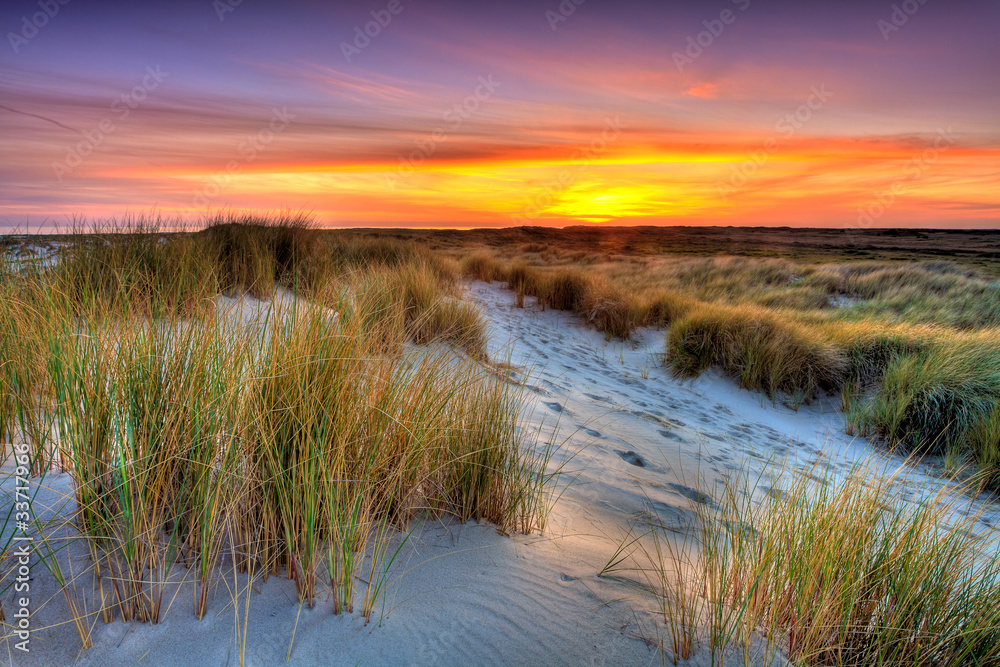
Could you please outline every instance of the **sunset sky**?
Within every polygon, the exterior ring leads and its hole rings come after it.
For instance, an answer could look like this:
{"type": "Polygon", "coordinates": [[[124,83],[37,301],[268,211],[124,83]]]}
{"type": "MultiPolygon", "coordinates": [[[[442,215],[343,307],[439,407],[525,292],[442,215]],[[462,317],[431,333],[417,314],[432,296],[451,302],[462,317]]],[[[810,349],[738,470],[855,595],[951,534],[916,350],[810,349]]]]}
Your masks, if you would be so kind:
{"type": "Polygon", "coordinates": [[[533,2],[396,0],[345,3],[208,0],[149,3],[76,0],[9,0],[0,11],[0,225],[8,229],[152,210],[193,220],[219,209],[302,209],[327,225],[444,227],[597,224],[1000,227],[1000,2],[843,2],[538,0],[533,2]]]}

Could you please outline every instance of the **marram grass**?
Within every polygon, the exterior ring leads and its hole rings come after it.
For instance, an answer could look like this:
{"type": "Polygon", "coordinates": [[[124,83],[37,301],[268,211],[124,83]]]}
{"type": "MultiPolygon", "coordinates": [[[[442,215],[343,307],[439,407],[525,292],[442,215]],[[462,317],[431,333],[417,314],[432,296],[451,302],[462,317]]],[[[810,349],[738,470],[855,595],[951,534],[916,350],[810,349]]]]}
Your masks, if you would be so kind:
{"type": "Polygon", "coordinates": [[[517,305],[523,307],[526,295],[536,297],[540,306],[572,311],[596,330],[625,339],[644,326],[667,326],[663,359],[679,375],[691,378],[713,367],[733,377],[741,386],[796,405],[827,393],[840,393],[851,430],[907,451],[947,455],[953,462],[971,458],[979,466],[978,479],[982,485],[1000,489],[1000,324],[1000,282],[949,262],[845,262],[821,265],[778,259],[741,257],[611,256],[523,247],[515,251],[470,251],[461,260],[462,271],[472,279],[503,282],[514,292],[517,305]]]}
{"type": "MultiPolygon", "coordinates": [[[[486,365],[485,331],[479,312],[458,298],[453,266],[425,257],[410,245],[321,238],[299,221],[224,220],[197,234],[165,233],[141,218],[123,233],[72,237],[49,266],[25,267],[0,281],[0,388],[0,430],[5,439],[25,438],[41,468],[50,461],[72,474],[76,505],[75,530],[89,551],[96,587],[91,606],[71,606],[85,647],[95,619],[158,623],[170,605],[171,571],[188,567],[195,582],[193,613],[203,618],[226,561],[254,578],[281,573],[294,581],[301,603],[316,605],[318,591],[329,588],[333,612],[372,615],[384,590],[400,537],[424,518],[447,516],[492,522],[505,532],[538,530],[547,516],[546,468],[551,450],[538,454],[522,440],[520,389],[499,380],[486,365]],[[266,298],[278,283],[309,297],[248,323],[216,310],[217,292],[266,298]]],[[[67,599],[81,599],[68,580],[67,599]]]]}
{"type": "Polygon", "coordinates": [[[765,495],[762,479],[751,480],[746,473],[726,481],[723,492],[711,502],[692,505],[697,519],[687,526],[669,526],[655,516],[627,534],[600,574],[632,581],[658,601],[666,633],[661,649],[675,662],[707,647],[715,663],[729,647],[750,651],[756,641],[763,641],[772,657],[780,647],[795,665],[884,665],[889,666],[1000,665],[1000,553],[997,533],[984,530],[975,511],[969,512],[961,489],[944,490],[920,499],[910,498],[903,479],[876,461],[859,466],[842,478],[816,481],[806,474],[788,473],[766,485],[774,487],[765,495]]]}

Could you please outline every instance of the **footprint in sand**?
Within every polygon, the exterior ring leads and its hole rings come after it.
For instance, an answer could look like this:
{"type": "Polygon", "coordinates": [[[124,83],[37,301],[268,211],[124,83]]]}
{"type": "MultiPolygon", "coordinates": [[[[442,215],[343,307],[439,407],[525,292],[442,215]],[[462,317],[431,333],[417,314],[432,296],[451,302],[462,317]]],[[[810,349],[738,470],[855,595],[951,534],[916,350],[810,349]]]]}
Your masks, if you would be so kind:
{"type": "Polygon", "coordinates": [[[712,498],[707,494],[687,486],[675,483],[668,483],[667,486],[683,496],[697,503],[708,506],[714,506],[712,498]]]}
{"type": "Polygon", "coordinates": [[[564,407],[560,403],[556,402],[543,402],[547,407],[558,413],[562,413],[564,411],[564,407]]]}
{"type": "Polygon", "coordinates": [[[662,429],[658,431],[660,435],[668,439],[674,440],[681,443],[686,443],[686,439],[668,430],[662,429]]]}
{"type": "Polygon", "coordinates": [[[603,438],[602,434],[596,430],[584,427],[580,427],[585,433],[592,437],[597,438],[603,438]]]}
{"type": "Polygon", "coordinates": [[[641,456],[635,452],[630,450],[629,451],[615,450],[616,454],[625,461],[630,464],[639,467],[645,467],[645,463],[641,456]]]}

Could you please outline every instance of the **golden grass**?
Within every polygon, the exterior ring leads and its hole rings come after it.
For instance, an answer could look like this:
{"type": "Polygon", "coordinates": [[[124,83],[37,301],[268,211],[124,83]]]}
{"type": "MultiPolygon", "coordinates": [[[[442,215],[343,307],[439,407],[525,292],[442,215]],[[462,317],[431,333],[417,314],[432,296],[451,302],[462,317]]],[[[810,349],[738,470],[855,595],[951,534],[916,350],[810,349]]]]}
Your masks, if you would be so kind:
{"type": "MultiPolygon", "coordinates": [[[[73,237],[50,265],[23,266],[2,276],[0,311],[0,435],[29,441],[37,474],[54,460],[72,475],[77,507],[75,529],[88,548],[99,591],[97,609],[71,607],[86,647],[92,618],[157,623],[164,613],[164,591],[173,568],[182,564],[196,571],[195,616],[202,618],[222,560],[231,559],[252,578],[282,571],[295,582],[300,602],[313,606],[320,580],[332,589],[335,613],[350,612],[358,605],[367,621],[384,591],[398,541],[416,519],[446,516],[490,521],[506,532],[540,529],[546,517],[549,448],[538,451],[521,441],[521,390],[496,378],[486,362],[485,328],[479,311],[459,298],[455,264],[430,257],[407,244],[323,238],[300,219],[222,220],[197,233],[164,234],[140,218],[123,233],[73,237]],[[295,302],[287,312],[272,307],[265,321],[247,324],[216,312],[212,301],[217,289],[267,298],[279,283],[311,298],[295,302]]],[[[75,600],[72,583],[65,584],[69,600],[75,600]]]]}
{"type": "Polygon", "coordinates": [[[750,479],[745,471],[726,481],[723,492],[709,502],[692,503],[695,525],[665,524],[655,513],[629,530],[599,575],[633,584],[657,601],[666,634],[659,647],[674,664],[695,655],[706,643],[714,663],[723,661],[724,650],[739,648],[746,657],[762,637],[766,663],[781,649],[797,665],[1000,665],[1000,555],[996,535],[981,537],[978,512],[968,512],[958,493],[943,490],[914,501],[899,476],[873,460],[859,466],[841,479],[826,478],[817,483],[811,474],[785,473],[777,479],[750,479]]]}
{"type": "Polygon", "coordinates": [[[954,461],[971,455],[980,466],[980,480],[990,487],[1000,485],[1000,377],[992,371],[1000,365],[1000,282],[949,262],[849,262],[819,265],[787,260],[727,256],[693,257],[632,254],[609,257],[596,251],[583,256],[577,251],[523,245],[471,251],[461,262],[469,278],[503,281],[514,291],[519,307],[527,296],[537,297],[541,306],[573,311],[594,328],[627,340],[639,326],[668,326],[664,358],[680,376],[694,376],[717,367],[748,389],[763,391],[775,401],[784,396],[795,406],[825,392],[841,393],[851,429],[908,450],[947,455],[954,461]]]}
{"type": "Polygon", "coordinates": [[[726,625],[717,629],[717,635],[747,638],[753,629],[763,628],[770,642],[779,642],[794,661],[809,664],[838,665],[876,664],[893,665],[1000,665],[1000,558],[995,537],[978,536],[978,514],[966,512],[965,502],[943,490],[916,502],[909,498],[897,473],[886,473],[876,464],[861,465],[844,478],[817,485],[805,475],[779,484],[780,491],[758,505],[748,484],[729,482],[717,515],[705,519],[706,530],[717,533],[705,555],[711,603],[728,606],[733,615],[719,617],[726,625]]]}

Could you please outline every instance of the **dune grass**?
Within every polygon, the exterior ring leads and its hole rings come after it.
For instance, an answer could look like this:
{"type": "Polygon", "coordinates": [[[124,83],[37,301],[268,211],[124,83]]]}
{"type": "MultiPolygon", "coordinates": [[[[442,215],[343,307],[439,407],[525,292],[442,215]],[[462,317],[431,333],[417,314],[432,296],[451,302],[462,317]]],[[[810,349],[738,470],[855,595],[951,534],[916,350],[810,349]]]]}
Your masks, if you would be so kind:
{"type": "Polygon", "coordinates": [[[502,532],[531,532],[545,523],[548,449],[540,454],[522,439],[520,389],[496,378],[486,362],[485,328],[479,311],[459,298],[456,267],[404,244],[322,236],[302,218],[229,218],[212,221],[202,232],[164,230],[155,219],[132,219],[115,233],[105,228],[66,239],[51,263],[26,265],[0,280],[0,384],[0,436],[30,443],[39,473],[52,461],[72,474],[76,504],[75,529],[89,551],[97,589],[92,609],[74,608],[84,647],[92,620],[159,623],[177,567],[189,568],[197,584],[192,610],[202,619],[224,560],[254,578],[282,572],[294,581],[300,602],[314,606],[318,590],[330,588],[335,613],[351,613],[358,605],[367,622],[383,594],[395,547],[415,521],[446,516],[494,522],[502,532]],[[262,318],[247,322],[217,309],[217,293],[267,299],[279,284],[300,295],[288,308],[260,304],[262,318]]]}
{"type": "Polygon", "coordinates": [[[713,664],[722,664],[726,652],[738,648],[744,657],[763,650],[765,665],[781,649],[795,665],[1000,665],[1000,556],[996,535],[981,537],[978,513],[945,488],[914,503],[898,476],[876,461],[862,464],[842,478],[816,481],[814,476],[790,472],[777,479],[752,479],[744,472],[726,480],[722,492],[710,502],[692,503],[692,525],[677,526],[663,521],[652,510],[648,519],[632,526],[599,574],[632,584],[655,600],[665,631],[660,650],[674,663],[691,657],[707,645],[713,664]]]}
{"type": "Polygon", "coordinates": [[[770,642],[780,641],[791,658],[807,664],[1000,665],[1000,559],[995,538],[978,536],[978,514],[965,512],[964,502],[942,491],[913,504],[896,477],[871,465],[859,467],[845,478],[818,485],[804,475],[781,485],[782,494],[756,505],[747,489],[731,483],[719,504],[719,514],[705,519],[707,530],[721,532],[705,555],[711,599],[736,611],[718,635],[745,636],[753,628],[764,628],[770,642]]]}
{"type": "Polygon", "coordinates": [[[362,291],[371,296],[365,309],[371,320],[380,319],[394,324],[403,337],[421,344],[442,341],[464,351],[474,358],[482,360],[486,357],[486,326],[476,307],[460,299],[456,284],[449,276],[443,276],[427,260],[415,260],[402,265],[392,266],[374,266],[360,278],[364,283],[362,291]]]}
{"type": "Polygon", "coordinates": [[[907,451],[946,455],[951,462],[972,458],[979,466],[978,479],[986,486],[1000,489],[1000,379],[994,371],[1000,365],[1000,281],[946,261],[896,262],[861,261],[821,264],[748,257],[665,257],[654,254],[619,256],[570,252],[539,245],[471,250],[462,260],[462,269],[469,278],[502,281],[515,292],[518,307],[531,295],[542,306],[575,312],[585,322],[608,335],[628,339],[640,327],[668,327],[663,357],[678,375],[692,377],[714,367],[733,377],[740,385],[796,406],[826,393],[840,393],[850,429],[907,451]]]}
{"type": "MultiPolygon", "coordinates": [[[[282,217],[223,216],[198,231],[177,230],[160,219],[136,217],[84,229],[59,245],[52,262],[2,267],[0,280],[0,439],[31,442],[36,474],[54,460],[74,475],[78,530],[90,552],[99,594],[95,606],[71,605],[83,616],[146,622],[161,621],[172,569],[186,565],[195,575],[194,614],[202,617],[226,559],[254,579],[280,573],[294,580],[300,603],[315,605],[318,590],[329,588],[334,612],[373,614],[400,538],[414,521],[443,515],[492,521],[505,532],[535,530],[545,522],[548,449],[532,454],[518,434],[520,395],[476,362],[486,360],[485,324],[474,307],[460,299],[458,275],[506,283],[520,306],[533,296],[543,308],[567,309],[606,334],[629,339],[640,326],[668,326],[664,357],[683,376],[718,367],[746,387],[799,403],[827,391],[840,392],[850,429],[908,450],[972,457],[980,467],[969,483],[1000,488],[1000,345],[995,281],[952,264],[939,262],[821,264],[750,258],[622,258],[534,245],[506,254],[480,250],[455,259],[399,239],[323,233],[295,214],[282,217]],[[241,325],[218,314],[217,294],[268,300],[279,286],[300,297],[291,313],[274,308],[262,325],[241,325]]],[[[712,650],[761,628],[803,662],[821,664],[996,664],[996,560],[981,565],[982,547],[941,498],[912,509],[888,480],[874,483],[860,475],[814,489],[793,481],[780,503],[749,504],[753,489],[730,486],[712,514],[701,513],[702,567],[651,518],[625,556],[644,554],[641,585],[658,595],[674,657],[694,652],[696,619],[707,619],[712,650]]],[[[84,646],[88,624],[76,618],[84,646]]]]}
{"type": "Polygon", "coordinates": [[[747,306],[728,306],[705,305],[676,320],[671,326],[667,340],[667,354],[679,374],[695,376],[710,367],[716,367],[735,377],[742,387],[762,390],[772,395],[783,393],[811,396],[818,390],[836,387],[846,371],[846,360],[841,350],[817,337],[807,327],[788,318],[747,306]]]}

